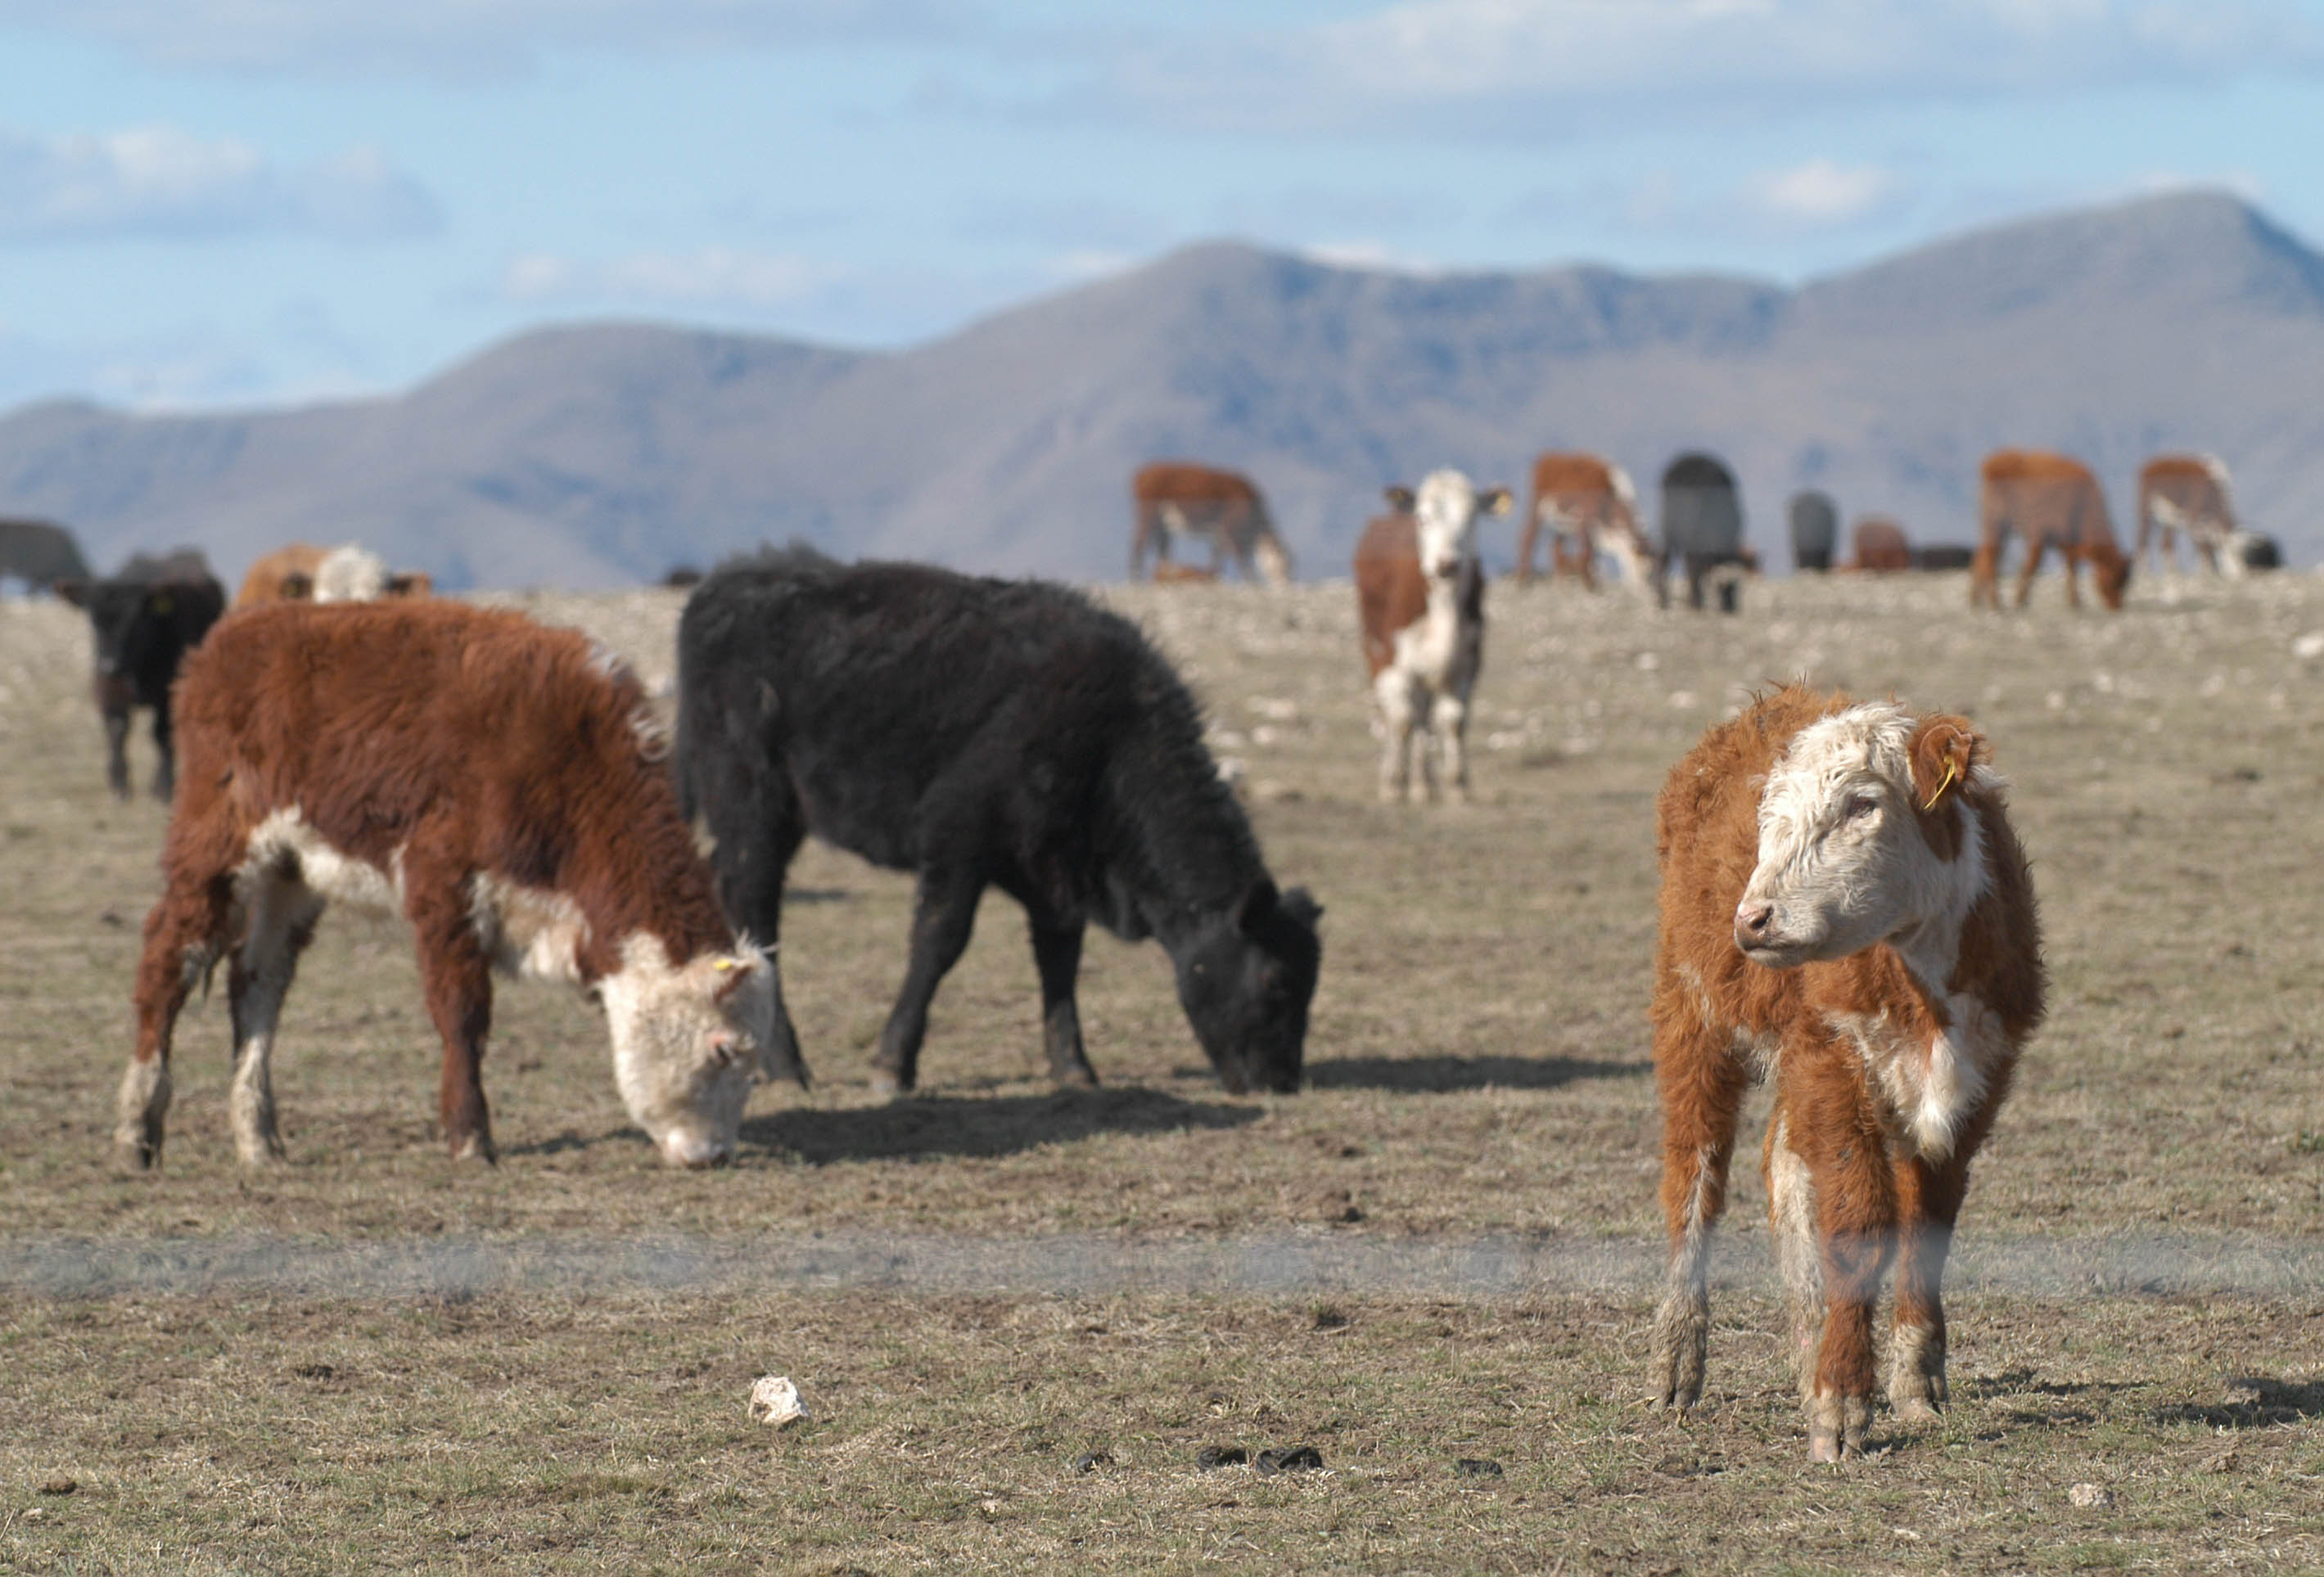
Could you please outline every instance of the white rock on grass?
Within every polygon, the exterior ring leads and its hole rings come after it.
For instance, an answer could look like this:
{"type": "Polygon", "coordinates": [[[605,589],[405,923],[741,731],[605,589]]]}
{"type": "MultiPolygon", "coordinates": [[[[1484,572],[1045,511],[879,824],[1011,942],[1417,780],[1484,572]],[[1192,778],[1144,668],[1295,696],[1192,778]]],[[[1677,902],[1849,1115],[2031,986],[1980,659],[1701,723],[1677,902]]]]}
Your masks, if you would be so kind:
{"type": "Polygon", "coordinates": [[[753,1421],[779,1428],[801,1421],[811,1421],[812,1416],[795,1384],[788,1376],[762,1376],[754,1383],[750,1398],[750,1415],[753,1421]]]}

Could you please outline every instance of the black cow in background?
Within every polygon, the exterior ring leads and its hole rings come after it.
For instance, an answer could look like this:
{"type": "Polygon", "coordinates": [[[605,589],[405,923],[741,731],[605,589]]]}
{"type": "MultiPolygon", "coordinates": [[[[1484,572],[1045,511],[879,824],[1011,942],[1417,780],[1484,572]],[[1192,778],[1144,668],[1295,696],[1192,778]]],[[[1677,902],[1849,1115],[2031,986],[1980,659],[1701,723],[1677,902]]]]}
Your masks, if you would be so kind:
{"type": "Polygon", "coordinates": [[[155,796],[167,802],[173,791],[174,773],[170,692],[182,657],[198,644],[225,610],[225,592],[198,551],[183,548],[160,559],[136,554],[113,578],[92,581],[61,581],[55,587],[59,595],[88,612],[95,636],[96,697],[108,739],[108,780],[116,797],[126,798],[131,791],[125,744],[134,706],[151,707],[158,761],[152,784],[155,796]]]}
{"type": "MultiPolygon", "coordinates": [[[[1060,1084],[1095,1084],[1083,1045],[1074,992],[1085,927],[1093,919],[1125,940],[1157,937],[1175,962],[1179,999],[1204,1048],[1229,1091],[1297,1089],[1309,1008],[1320,965],[1319,908],[1302,889],[1278,894],[1243,813],[1204,744],[1197,706],[1174,671],[1132,624],[1062,586],[977,578],[906,563],[844,566],[799,546],[721,566],[691,595],[680,621],[677,772],[687,814],[705,813],[730,920],[770,943],[779,936],[785,871],[807,833],[918,881],[908,971],[874,1064],[881,1085],[910,1091],[936,988],[967,945],[982,889],[995,884],[1024,906],[1040,981],[1048,1065],[1060,1084]]],[[[798,1046],[779,998],[779,1031],[798,1046]]]]}
{"type": "Polygon", "coordinates": [[[43,521],[0,519],[0,578],[17,578],[36,588],[49,588],[62,581],[88,580],[91,573],[72,534],[61,526],[43,521]]]}
{"type": "Polygon", "coordinates": [[[1743,540],[1744,521],[1734,475],[1721,461],[1707,454],[1692,452],[1677,456],[1666,468],[1662,477],[1662,533],[1665,558],[1681,565],[1686,576],[1690,608],[1703,608],[1705,581],[1715,582],[1721,612],[1735,613],[1740,576],[1752,561],[1743,540]]]}

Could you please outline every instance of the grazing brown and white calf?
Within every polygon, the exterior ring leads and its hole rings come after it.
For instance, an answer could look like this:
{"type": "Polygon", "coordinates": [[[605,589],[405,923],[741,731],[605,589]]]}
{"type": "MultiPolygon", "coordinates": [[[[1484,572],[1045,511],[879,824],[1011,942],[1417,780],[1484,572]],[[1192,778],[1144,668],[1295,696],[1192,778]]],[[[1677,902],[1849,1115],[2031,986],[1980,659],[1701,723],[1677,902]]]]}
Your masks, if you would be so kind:
{"type": "Polygon", "coordinates": [[[1555,578],[1578,577],[1588,589],[1596,589],[1596,560],[1600,551],[1611,555],[1621,565],[1626,583],[1641,595],[1650,595],[1657,581],[1654,555],[1637,520],[1635,487],[1625,469],[1593,455],[1553,453],[1537,456],[1532,478],[1532,499],[1518,548],[1517,576],[1521,586],[1532,580],[1537,537],[1545,527],[1550,530],[1553,573],[1555,578]]]}
{"type": "Polygon", "coordinates": [[[383,558],[354,543],[328,549],[294,542],[259,558],[247,570],[232,604],[235,611],[276,601],[360,602],[389,597],[423,597],[432,594],[432,578],[424,571],[390,571],[383,558]]]}
{"type": "Polygon", "coordinates": [[[2139,531],[2135,559],[2152,565],[2157,536],[2163,567],[2177,569],[2176,533],[2183,530],[2192,549],[2211,571],[2233,576],[2246,572],[2243,557],[2227,549],[2237,532],[2227,466],[2217,456],[2176,454],[2154,456],[2142,467],[2138,476],[2139,531]]]}
{"type": "Polygon", "coordinates": [[[1708,1323],[1707,1260],[1747,1086],[1771,1073],[1775,1094],[1764,1160],[1778,1253],[1791,1303],[1798,1374],[1813,1459],[1831,1461],[1863,1449],[1875,1382],[1873,1314],[1883,1277],[1896,1270],[1886,1393],[1901,1416],[1923,1417],[1947,1401],[1941,1276],[1970,1166],[2006,1095],[2020,1050],[2043,1013],[2044,980],[2033,886],[1983,740],[1965,720],[1792,686],[1711,730],[1671,772],[1657,804],[1662,911],[1651,1015],[1664,1123],[1663,1200],[1673,1245],[1667,1294],[1655,1323],[1655,1383],[1662,1406],[1690,1408],[1702,1392],[1708,1323]]]}
{"type": "Polygon", "coordinates": [[[1506,513],[1511,499],[1506,487],[1479,492],[1464,474],[1446,468],[1428,475],[1416,493],[1398,486],[1385,490],[1394,513],[1371,521],[1355,555],[1354,567],[1364,652],[1386,740],[1380,770],[1380,797],[1385,800],[1409,799],[1416,725],[1422,729],[1422,777],[1430,798],[1435,798],[1439,782],[1457,803],[1469,796],[1464,739],[1469,699],[1481,665],[1485,577],[1474,549],[1474,529],[1480,515],[1506,513]],[[1441,761],[1432,763],[1425,741],[1432,734],[1441,761]]]}
{"type": "MultiPolygon", "coordinates": [[[[269,1072],[278,1016],[299,960],[328,899],[401,911],[413,924],[428,1009],[442,1038],[441,1121],[454,1156],[494,1158],[480,1070],[492,1008],[491,972],[567,980],[593,991],[607,1015],[618,1084],[630,1111],[672,1164],[703,1165],[730,1157],[758,1061],[775,1055],[773,965],[722,918],[710,868],[695,845],[664,763],[668,748],[638,681],[616,658],[576,632],[540,627],[520,615],[422,600],[323,607],[302,602],[272,603],[227,618],[183,667],[174,696],[185,767],[163,852],[164,893],[149,916],[134,994],[137,1041],[121,1091],[118,1144],[147,1167],[161,1154],[172,1030],[189,991],[227,953],[235,1068],[230,1107],[237,1149],[248,1164],[281,1155],[269,1072]]],[[[762,1070],[805,1077],[796,1064],[762,1070]]]]}

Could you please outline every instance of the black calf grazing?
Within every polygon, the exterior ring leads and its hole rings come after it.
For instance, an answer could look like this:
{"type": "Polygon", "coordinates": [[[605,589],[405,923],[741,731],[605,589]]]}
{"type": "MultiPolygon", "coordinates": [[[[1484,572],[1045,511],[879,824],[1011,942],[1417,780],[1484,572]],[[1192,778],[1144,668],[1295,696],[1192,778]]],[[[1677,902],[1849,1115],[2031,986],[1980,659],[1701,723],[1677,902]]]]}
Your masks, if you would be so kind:
{"type": "MultiPolygon", "coordinates": [[[[693,592],[680,622],[677,770],[686,807],[705,813],[730,921],[770,942],[779,935],[784,873],[807,833],[918,879],[908,968],[874,1065],[883,1085],[912,1089],[934,991],[967,945],[982,890],[995,884],[1024,906],[1041,983],[1047,1058],[1060,1084],[1094,1084],[1083,1046],[1074,991],[1085,925],[1093,919],[1128,941],[1156,936],[1174,959],[1181,1003],[1227,1089],[1296,1090],[1319,963],[1318,908],[1302,889],[1277,895],[1245,817],[1204,746],[1196,706],[1175,673],[1130,623],[1064,586],[975,578],[901,563],[845,567],[797,548],[723,566],[693,592]]],[[[797,1040],[779,1002],[779,1034],[797,1040]]]]}
{"type": "Polygon", "coordinates": [[[170,692],[182,657],[198,644],[224,611],[225,593],[197,550],[180,549],[160,560],[138,554],[109,580],[57,582],[57,594],[88,612],[95,636],[95,695],[108,740],[108,781],[116,797],[126,798],[131,791],[125,746],[134,706],[152,709],[152,734],[158,756],[152,792],[166,802],[175,784],[170,692]]]}

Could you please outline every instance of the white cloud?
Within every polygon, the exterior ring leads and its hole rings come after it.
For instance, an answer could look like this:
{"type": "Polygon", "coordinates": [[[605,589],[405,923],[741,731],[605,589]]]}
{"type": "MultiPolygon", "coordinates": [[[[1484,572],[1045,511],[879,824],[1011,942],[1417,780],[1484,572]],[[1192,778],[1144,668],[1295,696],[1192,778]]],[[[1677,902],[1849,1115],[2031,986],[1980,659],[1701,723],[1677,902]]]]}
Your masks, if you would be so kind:
{"type": "Polygon", "coordinates": [[[1397,135],[1591,130],[1620,112],[1696,115],[1743,108],[1757,113],[1811,108],[1837,99],[2043,96],[2097,87],[2212,82],[2264,74],[2324,72],[2324,15],[2301,0],[1404,0],[1359,16],[1304,27],[1125,44],[1051,107],[1092,115],[1118,114],[1230,132],[1390,131],[1397,135]]]}
{"type": "Polygon", "coordinates": [[[351,240],[432,234],[441,224],[435,202],[418,183],[392,168],[383,153],[368,148],[305,168],[283,168],[237,139],[203,140],[177,128],[160,125],[51,137],[0,132],[0,241],[57,241],[149,236],[214,236],[269,231],[313,233],[351,240]]]}
{"type": "Polygon", "coordinates": [[[1378,240],[1361,239],[1341,242],[1327,242],[1299,248],[1300,255],[1318,263],[1342,269],[1431,277],[1443,272],[1442,264],[1412,257],[1378,240]]]}
{"type": "Polygon", "coordinates": [[[644,252],[605,262],[586,263],[549,254],[524,254],[510,259],[502,270],[498,292],[510,300],[528,304],[591,300],[626,300],[669,306],[771,308],[797,303],[838,281],[842,274],[831,265],[792,254],[767,254],[715,245],[687,253],[644,252]]]}
{"type": "Polygon", "coordinates": [[[1870,165],[1843,166],[1828,158],[1816,158],[1785,170],[1766,173],[1750,182],[1746,190],[1747,203],[1775,220],[1816,225],[1841,224],[1863,219],[1894,205],[1903,185],[1893,172],[1870,165]]]}

